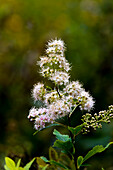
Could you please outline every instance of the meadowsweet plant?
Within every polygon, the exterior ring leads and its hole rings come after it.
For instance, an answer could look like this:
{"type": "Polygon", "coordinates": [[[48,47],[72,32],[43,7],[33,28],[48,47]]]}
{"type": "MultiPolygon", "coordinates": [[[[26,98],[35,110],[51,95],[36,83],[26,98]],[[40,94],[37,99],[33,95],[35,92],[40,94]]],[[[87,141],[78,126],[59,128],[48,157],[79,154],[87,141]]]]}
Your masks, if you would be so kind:
{"type": "Polygon", "coordinates": [[[49,78],[47,79],[53,82],[54,88],[49,87],[45,86],[43,82],[39,82],[35,84],[32,90],[32,96],[34,100],[34,103],[39,100],[41,100],[42,105],[40,108],[32,107],[29,112],[28,119],[34,122],[34,128],[36,129],[36,133],[41,130],[52,126],[62,126],[68,130],[70,135],[62,134],[54,128],[53,134],[56,136],[56,140],[53,145],[49,150],[49,160],[43,156],[36,158],[39,168],[44,170],[47,169],[49,170],[54,169],[58,169],[64,170],[62,169],[73,170],[80,169],[81,166],[87,166],[83,163],[92,156],[107,149],[109,145],[113,143],[111,141],[105,148],[101,145],[97,145],[84,156],[79,156],[76,161],[75,156],[76,145],[75,147],[76,136],[80,134],[80,133],[87,134],[92,127],[95,131],[98,128],[102,128],[102,122],[109,123],[113,116],[113,105],[109,106],[107,110],[101,111],[98,113],[94,113],[93,115],[89,113],[94,107],[95,102],[92,96],[84,89],[82,84],[78,81],[71,81],[70,77],[70,73],[71,67],[65,57],[64,53],[66,48],[63,41],[59,39],[59,40],[55,39],[48,42],[47,47],[45,52],[45,56],[41,56],[37,64],[40,68],[40,74],[45,78],[49,78]],[[76,114],[75,111],[78,106],[80,111],[85,111],[86,114],[82,115],[81,118],[82,124],[75,127],[71,127],[71,118],[72,114],[76,114]],[[67,116],[68,125],[63,124],[59,123],[59,119],[63,118],[67,116]],[[55,148],[60,148],[60,153],[56,152],[55,148]]]}
{"type": "Polygon", "coordinates": [[[36,158],[40,169],[58,169],[59,166],[62,169],[74,169],[72,170],[78,169],[82,166],[84,162],[96,153],[104,151],[112,142],[108,144],[105,148],[101,145],[95,146],[92,150],[87,153],[85,157],[79,156],[77,160],[75,160],[75,148],[76,148],[75,144],[76,136],[80,133],[86,133],[90,132],[91,127],[95,130],[98,128],[102,128],[102,122],[109,123],[113,116],[113,107],[112,105],[108,107],[108,110],[101,111],[98,113],[94,113],[93,115],[89,113],[94,107],[95,102],[92,96],[84,89],[82,84],[78,81],[71,81],[70,77],[70,73],[71,67],[65,57],[64,53],[66,48],[63,41],[59,39],[59,40],[55,39],[48,42],[45,56],[41,56],[39,61],[37,63],[40,67],[40,73],[44,78],[48,78],[54,84],[54,88],[44,86],[43,82],[39,82],[33,86],[32,95],[36,103],[37,100],[41,100],[43,104],[42,107],[38,108],[34,107],[30,109],[28,117],[30,121],[34,121],[34,127],[37,131],[36,132],[41,130],[47,127],[53,126],[57,126],[61,125],[68,129],[71,135],[64,135],[59,132],[55,129],[53,133],[57,139],[54,143],[53,147],[50,148],[49,154],[50,160],[44,157],[36,158]],[[83,123],[75,127],[71,127],[71,115],[74,114],[77,107],[79,107],[80,111],[86,111],[86,114],[82,115],[81,119],[83,123]],[[59,118],[68,117],[68,125],[64,125],[58,122],[59,118]],[[61,153],[60,155],[55,151],[54,147],[57,147],[61,149],[61,153]]]}

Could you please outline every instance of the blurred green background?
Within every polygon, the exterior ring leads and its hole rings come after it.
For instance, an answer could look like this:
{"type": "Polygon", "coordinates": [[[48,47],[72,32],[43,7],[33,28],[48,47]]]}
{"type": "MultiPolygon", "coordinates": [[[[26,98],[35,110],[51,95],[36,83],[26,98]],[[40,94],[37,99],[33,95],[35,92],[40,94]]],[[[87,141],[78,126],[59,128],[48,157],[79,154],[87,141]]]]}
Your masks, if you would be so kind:
{"type": "MultiPolygon", "coordinates": [[[[66,44],[67,49],[66,53],[66,57],[71,64],[72,62],[72,80],[80,80],[88,92],[89,90],[96,102],[94,112],[97,112],[101,110],[106,109],[108,105],[113,104],[113,0],[48,0],[4,0],[0,0],[0,169],[3,169],[4,161],[4,156],[9,156],[14,159],[20,157],[22,158],[24,164],[35,156],[48,155],[48,147],[53,144],[54,139],[52,135],[52,129],[46,130],[33,137],[34,130],[33,125],[27,118],[29,110],[33,105],[33,101],[31,97],[31,90],[34,84],[42,80],[38,72],[38,67],[36,63],[40,55],[44,54],[45,44],[50,39],[57,37],[62,39],[66,44]]],[[[113,141],[113,122],[109,125],[103,125],[103,129],[80,137],[77,140],[77,154],[84,155],[93,146],[97,144],[102,144],[105,146],[109,141],[113,141]]],[[[113,146],[110,146],[110,149],[101,154],[96,156],[88,161],[93,165],[88,169],[100,169],[103,167],[109,170],[113,170],[113,146]]],[[[73,124],[79,124],[81,115],[79,112],[74,118],[73,124]]]]}

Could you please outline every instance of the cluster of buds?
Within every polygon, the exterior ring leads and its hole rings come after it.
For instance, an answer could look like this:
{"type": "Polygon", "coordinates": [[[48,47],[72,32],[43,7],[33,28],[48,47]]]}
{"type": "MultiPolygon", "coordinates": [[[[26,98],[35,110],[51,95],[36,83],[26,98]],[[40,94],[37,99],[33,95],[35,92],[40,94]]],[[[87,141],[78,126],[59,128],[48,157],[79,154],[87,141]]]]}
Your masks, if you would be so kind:
{"type": "Polygon", "coordinates": [[[64,43],[63,41],[59,40],[56,39],[49,42],[48,43],[46,51],[46,56],[40,57],[40,61],[37,62],[40,67],[40,71],[41,75],[47,78],[53,82],[55,86],[54,89],[49,88],[45,88],[43,83],[39,83],[35,84],[33,89],[32,92],[32,96],[34,99],[34,101],[41,100],[43,103],[45,107],[43,108],[37,109],[33,107],[29,112],[28,118],[32,121],[34,121],[35,127],[37,130],[45,127],[46,123],[53,123],[55,120],[68,115],[75,107],[79,106],[80,110],[85,110],[89,111],[93,108],[94,104],[94,101],[90,94],[87,92],[85,90],[82,86],[79,81],[70,81],[70,77],[69,72],[71,68],[70,65],[66,59],[64,55],[65,48],[64,43]]]}
{"type": "Polygon", "coordinates": [[[102,124],[101,124],[102,122],[109,123],[110,123],[110,120],[113,119],[113,105],[110,105],[108,108],[108,110],[105,110],[101,111],[97,114],[96,112],[93,117],[91,114],[87,113],[86,114],[82,116],[82,120],[84,124],[83,133],[87,133],[90,132],[90,128],[93,128],[95,130],[98,128],[102,128],[102,124]]]}

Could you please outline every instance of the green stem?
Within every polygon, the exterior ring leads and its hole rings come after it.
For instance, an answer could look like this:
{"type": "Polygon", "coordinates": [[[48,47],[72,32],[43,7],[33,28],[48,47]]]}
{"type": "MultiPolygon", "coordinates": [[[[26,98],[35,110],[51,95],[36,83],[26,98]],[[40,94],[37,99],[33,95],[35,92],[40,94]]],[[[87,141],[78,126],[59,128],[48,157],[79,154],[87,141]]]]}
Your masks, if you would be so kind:
{"type": "Polygon", "coordinates": [[[58,93],[60,100],[61,98],[61,94],[60,96],[59,90],[57,86],[58,85],[55,85],[57,93],[58,93]]]}
{"type": "MultiPolygon", "coordinates": [[[[71,131],[69,131],[72,142],[73,146],[73,153],[71,154],[72,158],[72,159],[74,162],[76,168],[76,164],[75,161],[76,163],[75,158],[75,149],[74,142],[75,144],[74,137],[71,131]]],[[[69,114],[68,115],[68,124],[71,128],[71,124],[70,117],[79,104],[72,110],[73,111],[69,114]]],[[[61,95],[60,95],[58,86],[55,84],[56,90],[58,94],[60,99],[61,99],[61,95]]]]}
{"type": "Polygon", "coordinates": [[[70,118],[72,114],[78,106],[80,104],[76,105],[72,111],[70,112],[69,116],[70,118]]]}
{"type": "MultiPolygon", "coordinates": [[[[73,153],[70,155],[72,155],[72,159],[74,160],[75,167],[76,166],[75,153],[75,142],[74,137],[71,131],[69,131],[72,142],[73,146],[73,153]]],[[[70,116],[68,114],[68,124],[71,128],[71,125],[70,116]]]]}
{"type": "Polygon", "coordinates": [[[68,126],[65,125],[61,123],[57,122],[54,123],[61,125],[63,127],[67,128],[68,130],[68,126]]]}

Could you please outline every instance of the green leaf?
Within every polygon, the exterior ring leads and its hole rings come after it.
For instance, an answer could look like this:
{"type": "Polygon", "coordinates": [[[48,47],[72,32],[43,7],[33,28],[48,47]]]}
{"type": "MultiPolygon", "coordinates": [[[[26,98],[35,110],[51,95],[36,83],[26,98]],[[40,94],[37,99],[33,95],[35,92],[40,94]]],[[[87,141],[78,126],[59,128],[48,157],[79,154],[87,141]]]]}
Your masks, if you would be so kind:
{"type": "Polygon", "coordinates": [[[71,169],[72,170],[76,170],[75,164],[73,159],[71,162],[71,167],[70,165],[71,169]]]}
{"type": "Polygon", "coordinates": [[[105,148],[106,150],[112,143],[113,145],[113,142],[111,142],[107,144],[105,148]]]}
{"type": "Polygon", "coordinates": [[[24,170],[29,170],[29,169],[36,158],[33,158],[30,162],[25,165],[27,166],[24,166],[24,170]]]}
{"type": "Polygon", "coordinates": [[[71,141],[68,141],[64,142],[60,140],[57,140],[55,141],[53,146],[56,147],[60,148],[65,151],[65,153],[71,152],[70,151],[73,146],[71,141]]]}
{"type": "Polygon", "coordinates": [[[68,170],[68,168],[62,164],[53,160],[51,160],[50,163],[57,166],[61,167],[68,170]]]}
{"type": "Polygon", "coordinates": [[[8,165],[4,165],[4,169],[6,170],[10,170],[11,169],[6,166],[8,165]]]}
{"type": "Polygon", "coordinates": [[[49,156],[50,160],[54,160],[57,161],[58,159],[58,155],[54,148],[50,147],[49,150],[49,156]]]}
{"type": "Polygon", "coordinates": [[[43,156],[39,157],[45,162],[49,162],[49,160],[47,160],[47,158],[43,156]]]}
{"type": "Polygon", "coordinates": [[[16,169],[17,168],[20,166],[21,160],[20,158],[17,163],[16,169]]]}
{"type": "Polygon", "coordinates": [[[46,164],[44,160],[42,158],[38,157],[37,156],[36,161],[40,168],[41,167],[42,168],[46,166],[46,164]]]}
{"type": "Polygon", "coordinates": [[[62,126],[64,125],[57,123],[53,123],[55,124],[51,124],[47,126],[46,127],[36,131],[36,133],[35,131],[33,135],[35,135],[39,132],[45,129],[56,126],[62,126]]]}
{"type": "Polygon", "coordinates": [[[79,156],[77,160],[77,168],[79,169],[83,162],[83,157],[81,156],[79,156]]]}
{"type": "Polygon", "coordinates": [[[53,146],[56,147],[60,148],[64,151],[66,152],[64,153],[68,153],[73,146],[71,138],[67,135],[63,135],[55,129],[53,133],[55,136],[56,134],[56,138],[59,139],[55,141],[53,146]]]}
{"type": "Polygon", "coordinates": [[[85,157],[82,159],[84,160],[79,163],[79,168],[81,166],[83,162],[84,162],[91,157],[97,153],[100,153],[107,149],[112,143],[113,145],[113,142],[111,142],[107,144],[106,147],[101,146],[103,145],[98,145],[94,147],[93,148],[93,149],[89,151],[85,157]]]}
{"type": "Polygon", "coordinates": [[[67,154],[61,153],[59,158],[59,162],[66,166],[67,167],[71,167],[71,161],[72,161],[68,156],[67,154]]]}
{"type": "Polygon", "coordinates": [[[83,124],[81,125],[74,127],[76,128],[70,127],[68,125],[68,129],[73,133],[71,134],[76,135],[80,133],[83,128],[84,125],[83,124]]]}
{"type": "Polygon", "coordinates": [[[46,169],[49,165],[48,163],[46,166],[42,168],[42,170],[46,170],[46,169]]]}
{"type": "Polygon", "coordinates": [[[9,157],[5,157],[5,161],[7,166],[10,170],[14,170],[15,168],[15,162],[11,159],[9,157]]]}
{"type": "Polygon", "coordinates": [[[69,135],[63,135],[55,129],[54,128],[53,134],[57,136],[55,137],[59,140],[66,142],[67,141],[71,141],[71,137],[70,139],[69,135]]]}
{"type": "Polygon", "coordinates": [[[104,151],[105,149],[102,145],[98,145],[96,146],[91,150],[89,151],[85,157],[84,156],[83,163],[85,161],[97,153],[100,153],[104,151]]]}

